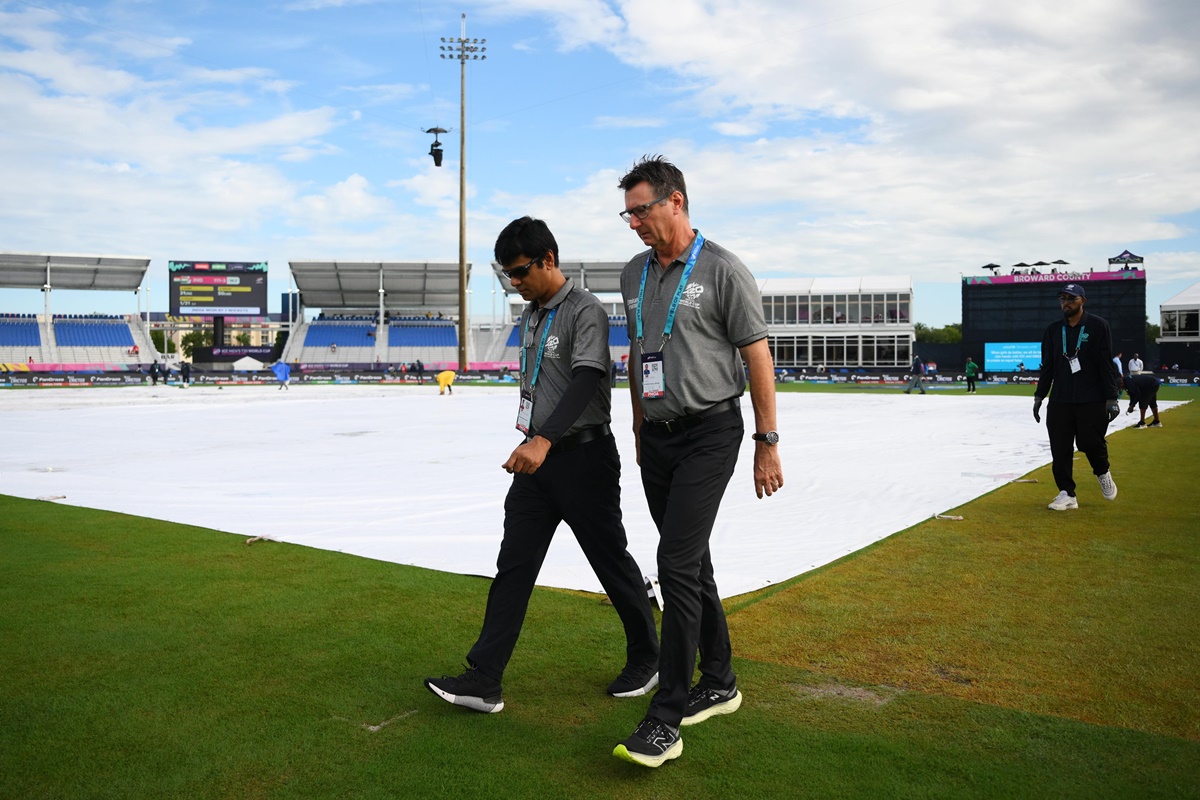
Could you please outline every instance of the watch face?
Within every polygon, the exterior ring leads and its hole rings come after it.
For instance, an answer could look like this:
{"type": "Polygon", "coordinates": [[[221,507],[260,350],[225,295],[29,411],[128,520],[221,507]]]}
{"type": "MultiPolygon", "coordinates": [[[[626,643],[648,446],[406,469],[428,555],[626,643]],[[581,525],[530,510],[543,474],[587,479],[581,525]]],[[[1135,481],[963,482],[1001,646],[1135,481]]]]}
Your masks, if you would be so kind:
{"type": "Polygon", "coordinates": [[[765,434],[765,441],[769,444],[774,445],[778,443],[779,439],[778,433],[774,431],[770,431],[765,434]]]}

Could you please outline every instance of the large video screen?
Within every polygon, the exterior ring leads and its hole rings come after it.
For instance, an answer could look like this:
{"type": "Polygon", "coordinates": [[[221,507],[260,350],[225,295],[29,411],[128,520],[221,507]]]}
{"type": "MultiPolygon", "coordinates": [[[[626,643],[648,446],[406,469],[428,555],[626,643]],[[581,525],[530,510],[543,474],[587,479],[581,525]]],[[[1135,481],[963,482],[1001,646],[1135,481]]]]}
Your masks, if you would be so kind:
{"type": "Polygon", "coordinates": [[[170,314],[182,316],[265,316],[267,312],[267,263],[170,261],[168,265],[170,284],[170,314]]]}
{"type": "Polygon", "coordinates": [[[990,372],[1015,372],[1021,367],[1029,371],[1038,371],[1041,360],[1041,346],[1040,342],[1017,342],[985,343],[983,369],[990,372]]]}

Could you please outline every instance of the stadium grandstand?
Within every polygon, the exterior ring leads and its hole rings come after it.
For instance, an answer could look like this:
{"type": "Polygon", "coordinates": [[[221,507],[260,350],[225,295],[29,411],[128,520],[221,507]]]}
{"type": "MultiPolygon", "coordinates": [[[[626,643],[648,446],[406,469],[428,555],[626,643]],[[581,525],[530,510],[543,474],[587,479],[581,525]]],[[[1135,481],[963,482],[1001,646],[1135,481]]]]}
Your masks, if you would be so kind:
{"type": "Polygon", "coordinates": [[[95,314],[53,314],[52,309],[53,292],[60,290],[135,292],[140,300],[141,286],[151,259],[138,257],[60,254],[0,253],[0,288],[38,290],[44,295],[45,314],[0,314],[0,363],[6,371],[58,371],[67,365],[78,371],[108,371],[135,370],[161,357],[154,348],[140,313],[126,316],[95,314]]]}
{"type": "MultiPolygon", "coordinates": [[[[421,262],[358,262],[334,261],[289,261],[302,307],[322,310],[319,318],[299,324],[292,332],[282,358],[292,363],[384,365],[410,364],[420,360],[431,369],[458,368],[459,338],[457,320],[459,271],[457,263],[421,262]]],[[[481,360],[474,341],[468,341],[468,357],[473,366],[481,360]]]]}

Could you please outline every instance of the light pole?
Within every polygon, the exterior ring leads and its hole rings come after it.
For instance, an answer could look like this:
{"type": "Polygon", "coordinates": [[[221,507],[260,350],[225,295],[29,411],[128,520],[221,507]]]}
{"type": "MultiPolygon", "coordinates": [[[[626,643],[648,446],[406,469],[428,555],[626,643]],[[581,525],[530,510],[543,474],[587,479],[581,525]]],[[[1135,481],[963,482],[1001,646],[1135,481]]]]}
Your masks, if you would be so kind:
{"type": "Polygon", "coordinates": [[[480,46],[486,43],[486,39],[469,40],[466,35],[466,13],[461,16],[461,36],[457,39],[442,38],[441,58],[460,61],[460,165],[459,248],[459,372],[465,372],[469,367],[467,341],[467,286],[466,253],[465,157],[465,68],[468,61],[486,59],[486,47],[480,46]]]}

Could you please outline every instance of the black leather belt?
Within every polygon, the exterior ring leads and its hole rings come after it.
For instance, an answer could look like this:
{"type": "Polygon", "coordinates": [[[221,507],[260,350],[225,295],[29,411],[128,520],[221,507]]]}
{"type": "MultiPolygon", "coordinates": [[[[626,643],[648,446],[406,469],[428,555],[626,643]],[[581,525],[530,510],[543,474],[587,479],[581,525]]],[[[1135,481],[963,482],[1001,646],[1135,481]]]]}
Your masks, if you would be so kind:
{"type": "Polygon", "coordinates": [[[606,423],[587,428],[563,437],[551,447],[548,455],[558,454],[573,451],[582,445],[611,435],[610,425],[606,423]]]}
{"type": "Polygon", "coordinates": [[[719,414],[737,410],[741,407],[736,399],[729,399],[713,406],[697,414],[674,419],[662,420],[644,419],[644,423],[657,433],[670,434],[696,427],[706,418],[719,414]]]}

